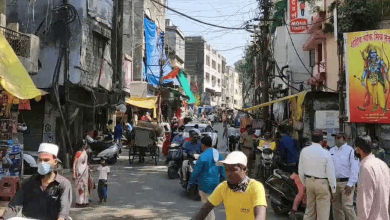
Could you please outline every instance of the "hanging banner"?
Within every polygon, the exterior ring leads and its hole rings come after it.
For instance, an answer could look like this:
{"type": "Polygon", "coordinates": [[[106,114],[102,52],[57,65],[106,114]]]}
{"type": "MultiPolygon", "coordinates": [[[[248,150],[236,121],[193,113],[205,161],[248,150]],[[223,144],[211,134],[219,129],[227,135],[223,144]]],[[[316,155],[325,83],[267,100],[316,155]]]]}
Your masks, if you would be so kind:
{"type": "Polygon", "coordinates": [[[390,124],[389,99],[389,75],[388,70],[389,66],[390,40],[390,29],[377,30],[361,32],[347,33],[344,34],[345,50],[347,90],[347,97],[346,106],[350,122],[359,123],[381,123],[390,124]]]}
{"type": "Polygon", "coordinates": [[[298,0],[289,0],[289,4],[290,24],[290,32],[293,33],[305,33],[308,28],[308,19],[310,16],[310,12],[309,7],[306,2],[301,2],[298,0]]]}

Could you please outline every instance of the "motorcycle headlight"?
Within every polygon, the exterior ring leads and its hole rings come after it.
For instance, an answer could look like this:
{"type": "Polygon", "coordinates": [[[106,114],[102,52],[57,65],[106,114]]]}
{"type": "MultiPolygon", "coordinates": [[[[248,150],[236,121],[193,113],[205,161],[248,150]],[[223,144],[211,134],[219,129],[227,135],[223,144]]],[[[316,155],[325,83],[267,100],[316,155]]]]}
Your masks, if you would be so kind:
{"type": "Polygon", "coordinates": [[[273,158],[273,154],[266,154],[262,153],[262,157],[267,160],[269,160],[273,158]]]}

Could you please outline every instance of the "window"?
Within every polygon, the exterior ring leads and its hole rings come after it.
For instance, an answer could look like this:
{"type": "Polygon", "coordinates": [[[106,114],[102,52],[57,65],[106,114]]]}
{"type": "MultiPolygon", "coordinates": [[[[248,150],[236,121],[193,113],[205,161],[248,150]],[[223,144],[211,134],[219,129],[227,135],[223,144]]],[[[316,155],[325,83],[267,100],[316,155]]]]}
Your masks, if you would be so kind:
{"type": "Polygon", "coordinates": [[[235,93],[236,94],[238,94],[238,90],[236,88],[235,93]]]}
{"type": "Polygon", "coordinates": [[[309,51],[310,61],[310,67],[314,67],[315,65],[315,50],[311,50],[309,51]]]}
{"type": "Polygon", "coordinates": [[[222,65],[218,64],[218,71],[220,74],[221,70],[221,66],[222,65]]]}
{"type": "Polygon", "coordinates": [[[214,60],[212,60],[212,68],[216,70],[216,61],[214,60]]]}
{"type": "Polygon", "coordinates": [[[104,53],[105,45],[106,47],[107,40],[106,38],[99,34],[94,32],[93,37],[93,55],[96,57],[102,58],[104,53]]]}
{"type": "Polygon", "coordinates": [[[209,82],[210,80],[210,74],[208,73],[206,73],[206,81],[209,82]]]}
{"type": "Polygon", "coordinates": [[[209,66],[210,66],[210,57],[208,56],[206,56],[206,65],[209,66]]]}
{"type": "Polygon", "coordinates": [[[237,100],[234,100],[234,104],[237,105],[238,104],[237,100]]]}
{"type": "Polygon", "coordinates": [[[218,85],[220,85],[221,80],[218,78],[218,85]]]}

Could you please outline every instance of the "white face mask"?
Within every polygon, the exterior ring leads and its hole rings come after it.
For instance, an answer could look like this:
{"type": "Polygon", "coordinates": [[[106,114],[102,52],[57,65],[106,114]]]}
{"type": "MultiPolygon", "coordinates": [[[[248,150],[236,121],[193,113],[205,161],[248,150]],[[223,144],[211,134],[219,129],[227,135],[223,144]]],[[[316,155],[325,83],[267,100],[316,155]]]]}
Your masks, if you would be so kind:
{"type": "Polygon", "coordinates": [[[40,162],[38,165],[38,173],[41,175],[46,175],[50,173],[53,169],[52,165],[50,163],[46,162],[40,162]]]}

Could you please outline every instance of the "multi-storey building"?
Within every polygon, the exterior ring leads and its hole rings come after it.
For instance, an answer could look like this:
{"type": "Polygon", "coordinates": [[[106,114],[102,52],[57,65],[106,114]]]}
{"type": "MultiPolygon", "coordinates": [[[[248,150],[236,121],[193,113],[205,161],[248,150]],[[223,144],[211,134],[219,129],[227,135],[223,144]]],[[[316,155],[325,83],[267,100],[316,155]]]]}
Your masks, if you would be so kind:
{"type": "Polygon", "coordinates": [[[194,37],[185,37],[186,42],[185,49],[186,50],[185,57],[186,62],[185,65],[185,70],[190,76],[192,84],[196,83],[199,88],[195,95],[200,102],[199,105],[222,106],[222,82],[226,67],[226,58],[220,54],[217,50],[213,49],[212,46],[208,45],[203,37],[199,36],[194,37]]]}

